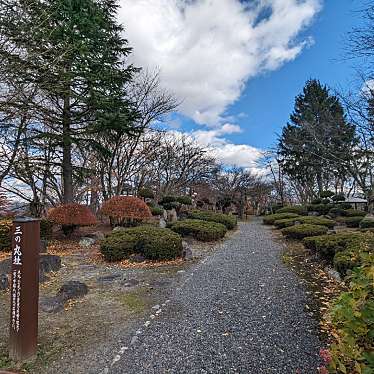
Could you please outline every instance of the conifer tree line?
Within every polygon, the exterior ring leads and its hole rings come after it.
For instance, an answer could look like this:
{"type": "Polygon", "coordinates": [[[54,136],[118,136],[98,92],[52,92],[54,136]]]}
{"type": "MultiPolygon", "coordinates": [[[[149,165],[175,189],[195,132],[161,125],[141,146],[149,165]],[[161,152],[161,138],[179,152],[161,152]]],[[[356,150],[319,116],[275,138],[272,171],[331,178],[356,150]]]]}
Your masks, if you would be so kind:
{"type": "Polygon", "coordinates": [[[311,79],[307,81],[301,93],[296,97],[293,111],[288,122],[283,128],[276,147],[272,152],[272,158],[268,165],[273,182],[275,199],[282,203],[288,201],[309,202],[319,197],[323,191],[331,191],[337,194],[356,195],[366,198],[370,203],[374,202],[374,83],[374,50],[372,41],[374,40],[374,4],[372,0],[363,11],[363,26],[352,31],[347,38],[347,57],[357,62],[357,86],[350,92],[336,92],[316,79],[311,79]]]}
{"type": "Polygon", "coordinates": [[[71,202],[87,203],[95,212],[102,201],[116,195],[135,194],[142,187],[151,188],[157,196],[192,193],[194,185],[208,185],[211,191],[216,191],[217,201],[232,201],[235,197],[241,201],[245,190],[262,182],[243,169],[222,167],[206,149],[200,146],[189,136],[156,128],[155,123],[162,123],[178,106],[179,102],[172,94],[162,89],[158,71],[148,71],[128,62],[132,51],[124,29],[116,20],[118,4],[116,0],[2,0],[0,7],[0,186],[2,191],[29,204],[31,213],[36,216],[43,215],[48,207],[71,202]]]}

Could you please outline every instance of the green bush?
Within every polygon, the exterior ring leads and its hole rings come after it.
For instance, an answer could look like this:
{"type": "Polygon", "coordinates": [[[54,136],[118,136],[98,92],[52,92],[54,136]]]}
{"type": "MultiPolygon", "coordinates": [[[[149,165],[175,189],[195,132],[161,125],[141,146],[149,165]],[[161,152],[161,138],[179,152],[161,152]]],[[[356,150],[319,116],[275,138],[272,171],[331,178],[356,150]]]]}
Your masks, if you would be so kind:
{"type": "Polygon", "coordinates": [[[51,239],[53,232],[53,222],[47,219],[44,218],[40,220],[40,235],[41,239],[51,239]]]}
{"type": "Polygon", "coordinates": [[[151,188],[145,187],[141,188],[140,188],[138,192],[138,196],[140,197],[153,199],[154,198],[154,194],[151,188]]]}
{"type": "Polygon", "coordinates": [[[172,203],[177,201],[175,196],[167,195],[166,197],[165,195],[159,203],[160,204],[162,205],[172,203]]]}
{"type": "Polygon", "coordinates": [[[363,219],[363,217],[361,216],[351,216],[349,217],[341,217],[339,220],[339,222],[345,223],[347,227],[352,228],[357,228],[359,227],[361,222],[363,219]]]}
{"type": "Polygon", "coordinates": [[[337,234],[308,237],[304,238],[303,242],[305,246],[309,249],[316,251],[329,258],[332,259],[337,252],[344,251],[349,243],[354,241],[363,236],[358,232],[342,232],[337,234]]]}
{"type": "Polygon", "coordinates": [[[306,215],[307,213],[307,207],[303,206],[287,206],[282,208],[277,211],[277,214],[284,213],[294,213],[300,215],[306,215]]]}
{"type": "Polygon", "coordinates": [[[344,194],[342,193],[338,193],[340,194],[337,194],[333,196],[332,195],[332,200],[337,202],[341,201],[345,201],[346,199],[344,194]]]}
{"type": "Polygon", "coordinates": [[[3,219],[1,220],[0,221],[0,251],[10,251],[11,249],[11,236],[12,224],[12,220],[7,219],[3,219]]]}
{"type": "Polygon", "coordinates": [[[208,211],[200,211],[196,210],[194,211],[193,211],[188,214],[189,218],[212,222],[220,223],[224,225],[225,225],[228,230],[234,229],[237,225],[237,219],[234,215],[230,215],[208,211]]]}
{"type": "Polygon", "coordinates": [[[306,237],[323,235],[327,233],[328,229],[327,227],[323,226],[308,224],[300,224],[302,225],[298,225],[284,228],[281,231],[283,235],[289,238],[296,239],[302,239],[306,237]]]}
{"type": "Polygon", "coordinates": [[[352,209],[352,205],[349,203],[344,202],[340,203],[336,206],[339,208],[345,210],[352,209]]]}
{"type": "Polygon", "coordinates": [[[322,191],[320,194],[320,197],[323,198],[329,198],[335,195],[334,192],[327,190],[326,191],[322,191]]]}
{"type": "Polygon", "coordinates": [[[364,211],[353,209],[346,209],[345,211],[344,209],[343,215],[347,217],[362,217],[366,216],[367,213],[364,211]]]}
{"type": "Polygon", "coordinates": [[[283,228],[292,226],[297,222],[299,222],[303,224],[309,224],[325,226],[332,229],[335,225],[335,221],[326,218],[310,216],[301,216],[299,217],[280,220],[275,221],[274,224],[277,228],[283,228]]]}
{"type": "Polygon", "coordinates": [[[322,199],[320,198],[318,198],[311,201],[312,206],[313,205],[317,205],[322,203],[322,199]]]}
{"type": "Polygon", "coordinates": [[[335,333],[336,341],[330,346],[330,354],[332,359],[328,368],[330,373],[372,373],[374,365],[373,352],[374,324],[374,284],[373,279],[374,257],[371,247],[371,253],[365,253],[361,255],[361,266],[355,268],[347,283],[349,287],[347,291],[342,293],[335,302],[330,312],[331,318],[335,333]]]}
{"type": "Polygon", "coordinates": [[[322,215],[328,214],[328,212],[335,206],[332,204],[312,204],[307,207],[309,212],[316,212],[322,215]]]}
{"type": "Polygon", "coordinates": [[[151,212],[153,216],[159,216],[163,214],[164,209],[160,207],[154,206],[155,207],[150,207],[151,212]]]}
{"type": "Polygon", "coordinates": [[[294,218],[299,217],[299,215],[294,213],[275,213],[277,214],[273,214],[266,216],[263,217],[263,223],[266,225],[270,225],[274,224],[275,221],[283,219],[294,218]]]}
{"type": "Polygon", "coordinates": [[[374,228],[374,218],[364,218],[360,223],[360,228],[363,229],[370,228],[374,228]]]}
{"type": "Polygon", "coordinates": [[[150,226],[139,226],[137,227],[122,229],[114,231],[105,238],[101,244],[101,252],[107,261],[119,261],[127,258],[132,254],[137,253],[141,253],[145,258],[153,260],[166,260],[175,258],[181,255],[182,251],[182,240],[180,236],[171,230],[150,226]]]}
{"type": "Polygon", "coordinates": [[[189,196],[180,196],[176,198],[176,201],[181,204],[184,205],[192,205],[192,198],[189,196]]]}
{"type": "Polygon", "coordinates": [[[328,213],[329,215],[334,217],[343,216],[344,212],[344,210],[338,207],[333,207],[335,208],[331,208],[328,213]]]}
{"type": "Polygon", "coordinates": [[[275,221],[274,224],[278,229],[280,229],[288,227],[295,225],[295,222],[297,222],[301,216],[297,216],[299,217],[291,218],[290,218],[278,220],[275,221]]]}
{"type": "Polygon", "coordinates": [[[341,275],[345,276],[349,270],[351,270],[356,267],[360,265],[361,261],[360,260],[360,256],[359,243],[354,243],[356,244],[351,243],[346,250],[341,251],[336,253],[333,259],[333,263],[334,267],[341,275]]]}
{"type": "Polygon", "coordinates": [[[183,236],[191,236],[198,240],[205,241],[210,241],[217,240],[224,237],[227,231],[226,226],[220,223],[212,222],[194,219],[186,219],[186,220],[175,222],[171,227],[172,230],[183,236]]]}

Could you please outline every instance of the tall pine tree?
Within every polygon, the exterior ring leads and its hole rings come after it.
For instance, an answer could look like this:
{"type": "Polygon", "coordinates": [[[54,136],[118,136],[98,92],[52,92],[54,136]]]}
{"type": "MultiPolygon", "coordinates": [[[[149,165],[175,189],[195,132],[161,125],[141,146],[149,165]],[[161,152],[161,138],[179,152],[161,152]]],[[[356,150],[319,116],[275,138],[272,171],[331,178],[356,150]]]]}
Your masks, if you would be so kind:
{"type": "Polygon", "coordinates": [[[278,146],[284,171],[307,191],[310,198],[328,188],[334,178],[344,178],[352,147],[356,144],[355,127],[347,122],[343,108],[338,98],[330,93],[328,88],[316,80],[308,80],[302,93],[296,97],[294,111],[290,117],[290,121],[283,129],[278,146]]]}
{"type": "Polygon", "coordinates": [[[73,163],[72,156],[74,147],[100,147],[100,135],[112,132],[129,133],[133,130],[132,121],[135,114],[126,96],[125,87],[137,69],[127,63],[127,58],[131,51],[122,35],[124,30],[116,21],[117,4],[112,0],[3,0],[0,9],[0,46],[1,76],[6,78],[3,85],[17,87],[35,92],[32,98],[23,104],[28,108],[30,118],[40,125],[35,127],[34,139],[45,137],[52,138],[55,146],[61,148],[61,162],[64,202],[70,202],[74,200],[73,185],[73,163]]]}

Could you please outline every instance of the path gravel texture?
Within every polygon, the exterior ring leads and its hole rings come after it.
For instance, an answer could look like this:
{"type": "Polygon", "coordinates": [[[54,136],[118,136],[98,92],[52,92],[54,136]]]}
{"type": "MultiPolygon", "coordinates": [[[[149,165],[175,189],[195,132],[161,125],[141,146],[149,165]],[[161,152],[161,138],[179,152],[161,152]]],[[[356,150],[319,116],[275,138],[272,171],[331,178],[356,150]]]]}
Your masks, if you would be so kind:
{"type": "Polygon", "coordinates": [[[155,305],[144,321],[138,321],[138,325],[131,334],[127,334],[120,339],[118,352],[113,351],[113,360],[100,372],[111,374],[125,373],[130,374],[161,374],[165,373],[182,374],[208,373],[221,374],[239,373],[244,374],[276,373],[281,374],[306,374],[317,373],[317,368],[320,363],[318,353],[321,346],[317,333],[318,324],[305,312],[305,306],[308,302],[302,281],[283,264],[281,258],[282,246],[273,240],[270,228],[261,225],[260,220],[256,219],[249,223],[241,223],[239,232],[222,244],[213,254],[185,273],[179,274],[183,279],[168,300],[160,300],[160,305],[155,305]]]}

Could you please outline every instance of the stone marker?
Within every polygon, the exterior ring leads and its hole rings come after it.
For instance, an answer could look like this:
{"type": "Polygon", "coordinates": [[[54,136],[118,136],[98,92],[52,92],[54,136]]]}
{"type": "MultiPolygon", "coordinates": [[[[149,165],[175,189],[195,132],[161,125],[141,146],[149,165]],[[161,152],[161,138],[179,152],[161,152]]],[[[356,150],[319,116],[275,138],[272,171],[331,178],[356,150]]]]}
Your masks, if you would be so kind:
{"type": "Polygon", "coordinates": [[[12,239],[11,285],[10,291],[11,299],[10,334],[9,343],[9,356],[13,361],[20,362],[24,362],[31,359],[36,356],[37,350],[38,316],[39,274],[40,224],[40,220],[26,217],[18,217],[13,220],[12,239]]]}

